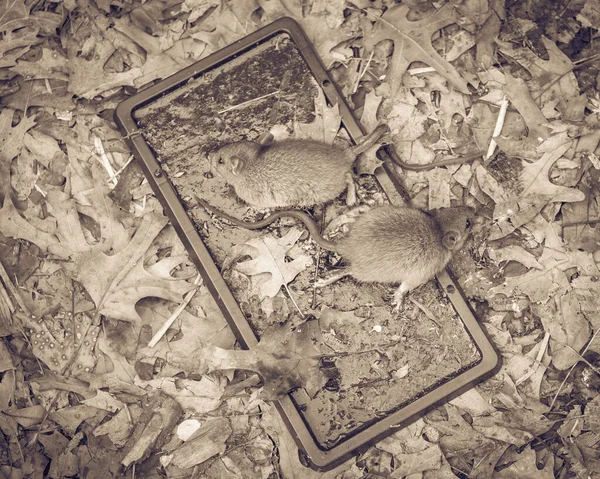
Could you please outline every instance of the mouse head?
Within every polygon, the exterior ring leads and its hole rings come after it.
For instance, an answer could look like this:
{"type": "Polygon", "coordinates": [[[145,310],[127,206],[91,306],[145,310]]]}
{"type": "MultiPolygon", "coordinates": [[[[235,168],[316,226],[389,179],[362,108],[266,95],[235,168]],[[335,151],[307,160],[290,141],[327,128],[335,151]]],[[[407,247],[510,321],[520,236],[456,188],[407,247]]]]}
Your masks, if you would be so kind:
{"type": "Polygon", "coordinates": [[[211,169],[221,175],[226,180],[234,180],[242,175],[250,162],[251,162],[257,157],[261,147],[256,143],[247,141],[243,141],[226,145],[209,153],[209,158],[211,169]]]}
{"type": "Polygon", "coordinates": [[[475,212],[471,207],[460,206],[462,207],[442,208],[431,212],[435,217],[440,227],[442,236],[441,240],[444,247],[450,251],[455,251],[461,248],[466,241],[475,221],[475,212]]]}

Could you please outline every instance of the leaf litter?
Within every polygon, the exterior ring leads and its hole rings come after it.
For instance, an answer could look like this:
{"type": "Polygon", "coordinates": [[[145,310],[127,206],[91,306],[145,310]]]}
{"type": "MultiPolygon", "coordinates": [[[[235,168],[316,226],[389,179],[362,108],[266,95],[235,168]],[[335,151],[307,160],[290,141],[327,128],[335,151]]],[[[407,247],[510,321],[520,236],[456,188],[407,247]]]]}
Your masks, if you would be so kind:
{"type": "MultiPolygon", "coordinates": [[[[151,478],[160,466],[169,477],[194,468],[206,477],[459,477],[496,478],[596,477],[600,470],[598,416],[599,329],[598,136],[597,34],[600,18],[593,0],[528,6],[520,1],[507,6],[494,2],[395,5],[384,2],[311,2],[302,8],[293,2],[269,1],[118,4],[109,1],[31,2],[15,1],[0,5],[0,81],[1,263],[0,427],[5,442],[2,469],[16,477],[107,477],[121,477],[122,468],[135,466],[137,475],[151,478]],[[437,167],[428,173],[397,167],[414,205],[427,208],[465,202],[477,207],[483,224],[451,266],[505,360],[499,374],[326,474],[302,467],[294,444],[269,400],[300,385],[315,395],[330,378],[320,376],[319,359],[344,345],[358,375],[346,386],[367,392],[360,383],[381,373],[382,355],[367,361],[356,359],[370,349],[351,328],[364,327],[376,338],[440,332],[428,315],[432,307],[415,293],[412,304],[421,314],[405,332],[390,332],[403,324],[385,316],[386,291],[345,283],[319,295],[320,348],[297,339],[306,321],[287,300],[293,296],[301,312],[310,312],[314,294],[307,288],[317,264],[314,247],[286,220],[264,232],[238,231],[196,209],[191,211],[217,262],[237,256],[225,276],[245,290],[248,314],[269,310],[258,351],[238,351],[221,312],[202,285],[153,351],[147,343],[192,288],[196,273],[156,200],[143,187],[109,113],[129,90],[166,76],[285,14],[299,21],[368,130],[381,121],[391,125],[391,142],[405,162],[422,164],[488,151],[502,98],[510,103],[494,157],[437,167]],[[173,434],[179,422],[196,417],[201,426],[185,443],[173,434]],[[117,187],[129,193],[123,211],[110,199],[115,183],[109,171],[118,172],[117,187]],[[262,366],[287,341],[297,341],[285,360],[262,366]],[[342,287],[361,298],[367,307],[340,298],[342,287]],[[272,240],[276,255],[263,248],[272,240]],[[210,364],[218,350],[223,362],[210,364]],[[178,367],[172,353],[187,361],[178,367]]],[[[248,123],[224,123],[210,140],[165,144],[157,154],[188,206],[195,191],[185,182],[192,174],[203,179],[208,165],[191,159],[222,142],[250,138],[275,127],[337,142],[346,141],[343,131],[336,137],[335,111],[317,99],[321,90],[297,70],[289,83],[272,85],[272,95],[260,100],[250,84],[237,99],[219,98],[203,119],[193,115],[202,98],[180,106],[182,114],[213,125],[223,109],[244,110],[248,123]],[[294,91],[303,91],[304,99],[295,104],[294,91]]],[[[224,185],[207,179],[200,184],[211,202],[234,215],[254,219],[262,213],[246,209],[224,185]]],[[[359,169],[358,192],[362,205],[376,206],[384,201],[369,177],[377,164],[372,152],[359,169]]],[[[315,214],[329,222],[350,212],[340,201],[315,214]]],[[[415,365],[402,365],[391,381],[407,385],[415,365]]],[[[282,43],[281,69],[293,70],[288,47],[282,43]]],[[[328,254],[319,258],[328,268],[337,258],[328,254]]],[[[163,132],[153,131],[159,145],[163,132]]]]}

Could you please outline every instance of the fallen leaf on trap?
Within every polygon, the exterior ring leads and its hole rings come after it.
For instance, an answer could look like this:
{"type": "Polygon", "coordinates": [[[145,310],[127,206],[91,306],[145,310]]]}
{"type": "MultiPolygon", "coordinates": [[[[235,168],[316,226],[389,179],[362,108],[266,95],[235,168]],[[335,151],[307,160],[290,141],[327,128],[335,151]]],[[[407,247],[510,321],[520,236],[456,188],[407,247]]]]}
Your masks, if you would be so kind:
{"type": "Polygon", "coordinates": [[[327,143],[332,144],[340,128],[341,122],[341,116],[339,113],[339,106],[336,104],[328,107],[322,88],[318,88],[318,96],[314,99],[315,107],[315,118],[312,123],[294,123],[294,138],[299,139],[310,139],[327,143]]]}
{"type": "Polygon", "coordinates": [[[205,374],[212,371],[237,369],[253,371],[259,374],[264,382],[264,393],[267,398],[273,399],[285,394],[295,387],[303,387],[312,398],[328,380],[324,372],[319,366],[324,347],[317,321],[312,320],[305,323],[293,332],[286,328],[280,328],[262,337],[258,345],[249,350],[225,350],[209,344],[197,339],[195,353],[182,355],[175,349],[168,359],[169,363],[189,373],[205,374]]]}
{"type": "Polygon", "coordinates": [[[231,253],[225,260],[223,265],[224,269],[230,266],[240,257],[249,256],[253,259],[235,264],[235,269],[253,277],[253,293],[258,295],[261,299],[265,297],[275,297],[282,287],[288,284],[301,272],[311,265],[313,260],[310,256],[301,254],[291,261],[286,261],[287,255],[304,232],[298,228],[291,228],[284,237],[279,238],[269,234],[249,241],[242,245],[237,245],[232,248],[231,253]],[[256,278],[267,273],[269,277],[256,278]]]}

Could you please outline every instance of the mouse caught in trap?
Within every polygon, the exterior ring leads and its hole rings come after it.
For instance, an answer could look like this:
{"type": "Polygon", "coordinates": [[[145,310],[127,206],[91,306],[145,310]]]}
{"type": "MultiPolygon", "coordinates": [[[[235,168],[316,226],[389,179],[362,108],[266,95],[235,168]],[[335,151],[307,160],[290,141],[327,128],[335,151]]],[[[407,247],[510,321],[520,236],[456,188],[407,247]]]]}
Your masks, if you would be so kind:
{"type": "MultiPolygon", "coordinates": [[[[251,348],[272,329],[300,327],[304,316],[315,315],[338,374],[313,396],[300,387],[275,403],[310,468],[329,470],[356,453],[403,427],[441,403],[450,400],[495,372],[500,359],[483,331],[454,279],[443,269],[451,254],[439,259],[440,253],[463,247],[472,224],[466,209],[452,216],[452,222],[404,207],[386,148],[378,150],[380,164],[372,174],[352,175],[352,161],[363,149],[355,147],[366,133],[333,83],[299,25],[285,17],[135,95],[117,106],[115,118],[148,180],[242,347],[251,348]],[[349,274],[361,279],[356,261],[362,258],[365,246],[373,250],[361,272],[379,259],[379,253],[394,237],[370,244],[369,238],[387,230],[376,225],[387,220],[387,211],[412,222],[430,236],[436,268],[401,294],[398,307],[394,309],[395,289],[386,281],[346,278],[315,289],[315,279],[335,274],[344,265],[343,253],[351,259],[349,274]],[[367,224],[352,247],[344,246],[340,253],[324,251],[297,219],[282,217],[258,230],[239,227],[200,205],[212,205],[233,218],[255,223],[282,207],[311,208],[303,213],[314,222],[311,232],[326,236],[331,245],[343,240],[354,222],[367,224]],[[315,166],[303,161],[302,149],[317,150],[324,144],[322,157],[341,160],[330,186],[318,166],[323,160],[318,156],[315,166]],[[309,190],[292,191],[297,181],[314,181],[309,190]],[[256,160],[267,158],[267,171],[256,160]],[[436,281],[423,282],[439,270],[436,281]],[[266,189],[257,188],[262,174],[266,189]]],[[[385,132],[381,130],[369,140],[367,155],[375,155],[374,145],[385,132]]],[[[398,268],[384,257],[381,271],[398,268]]],[[[410,249],[410,255],[420,258],[421,254],[410,249]]]]}

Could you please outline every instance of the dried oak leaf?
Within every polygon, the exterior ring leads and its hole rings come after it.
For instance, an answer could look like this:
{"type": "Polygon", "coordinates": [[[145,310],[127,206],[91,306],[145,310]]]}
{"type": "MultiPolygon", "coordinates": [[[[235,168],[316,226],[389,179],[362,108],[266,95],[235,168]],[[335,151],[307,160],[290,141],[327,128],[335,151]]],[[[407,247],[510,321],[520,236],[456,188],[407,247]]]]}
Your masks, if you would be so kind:
{"type": "Polygon", "coordinates": [[[383,40],[390,39],[394,40],[394,51],[386,77],[391,87],[391,96],[395,95],[401,84],[403,75],[411,63],[415,61],[421,61],[432,67],[459,91],[465,94],[470,94],[467,83],[453,66],[439,55],[432,45],[431,38],[439,30],[457,21],[453,4],[446,4],[428,17],[414,22],[406,19],[410,8],[405,5],[395,5],[388,9],[376,22],[373,32],[369,36],[365,35],[365,46],[368,51],[372,51],[376,44],[383,40]]]}
{"type": "Polygon", "coordinates": [[[16,65],[10,69],[11,71],[29,79],[52,79],[65,81],[69,81],[69,68],[68,59],[57,51],[47,48],[43,48],[41,57],[35,61],[18,61],[16,65]]]}
{"type": "Polygon", "coordinates": [[[493,240],[503,238],[534,218],[547,203],[554,202],[576,202],[585,200],[585,193],[576,189],[556,185],[549,180],[549,172],[554,164],[572,145],[572,141],[568,141],[553,151],[545,153],[540,160],[530,163],[524,162],[524,166],[520,174],[521,193],[516,198],[496,204],[494,211],[494,224],[491,230],[489,239],[493,240]]]}
{"type": "Polygon", "coordinates": [[[339,130],[341,122],[341,116],[339,113],[339,105],[335,104],[330,107],[327,104],[323,91],[319,87],[318,94],[314,101],[315,105],[315,119],[310,123],[301,123],[295,122],[294,127],[294,132],[295,138],[302,139],[310,139],[327,143],[332,144],[339,130]]]}
{"type": "MultiPolygon", "coordinates": [[[[303,15],[304,5],[299,2],[287,0],[258,0],[262,13],[261,20],[264,25],[282,17],[292,17],[299,23],[317,51],[322,62],[327,66],[331,65],[336,59],[331,52],[338,45],[356,36],[356,32],[352,30],[352,25],[340,24],[339,18],[343,18],[344,5],[340,3],[328,2],[322,2],[330,14],[326,15],[320,14],[313,14],[303,15]],[[340,26],[334,27],[337,23],[340,26]],[[338,9],[336,14],[336,5],[338,9]]],[[[316,13],[315,5],[312,6],[316,13]]]]}
{"type": "Polygon", "coordinates": [[[34,45],[42,42],[42,39],[37,37],[39,29],[35,27],[25,27],[13,32],[10,31],[6,32],[2,42],[0,45],[0,68],[5,68],[15,66],[19,58],[30,50],[30,47],[34,45]]]}
{"type": "Polygon", "coordinates": [[[0,32],[17,30],[26,25],[26,22],[29,17],[29,7],[26,6],[24,0],[13,0],[0,3],[0,32]]]}
{"type": "Polygon", "coordinates": [[[582,275],[595,275],[600,273],[595,265],[591,254],[577,251],[568,251],[546,246],[537,261],[544,269],[532,269],[523,275],[506,278],[504,283],[490,289],[490,295],[501,294],[509,296],[515,292],[527,295],[533,302],[546,303],[551,296],[564,294],[571,289],[569,282],[564,272],[573,267],[577,267],[582,275]]]}
{"type": "Polygon", "coordinates": [[[144,267],[144,257],[154,239],[168,222],[167,218],[153,214],[147,214],[143,219],[135,234],[127,246],[111,257],[101,251],[93,250],[73,255],[73,277],[83,285],[92,298],[99,313],[117,319],[139,323],[141,319],[135,309],[136,302],[145,297],[157,297],[172,301],[181,301],[183,295],[195,286],[170,275],[170,271],[184,261],[183,257],[167,257],[148,267],[144,267]]]}
{"type": "Polygon", "coordinates": [[[217,454],[222,454],[227,448],[226,442],[233,431],[230,424],[229,419],[221,417],[207,421],[182,445],[172,453],[171,463],[181,469],[187,469],[201,464],[217,454]]]}
{"type": "Polygon", "coordinates": [[[500,479],[553,479],[554,475],[553,471],[554,467],[554,456],[551,454],[547,455],[548,460],[544,465],[543,469],[539,470],[537,466],[537,454],[529,445],[520,455],[517,461],[513,463],[508,467],[498,472],[495,472],[493,477],[500,479]]]}
{"type": "Polygon", "coordinates": [[[562,371],[569,368],[580,360],[579,353],[588,341],[592,332],[590,324],[581,311],[579,303],[574,292],[569,292],[561,297],[559,309],[552,301],[545,304],[535,304],[531,306],[533,313],[540,317],[545,330],[549,332],[551,336],[550,346],[553,366],[562,371]]]}
{"type": "Polygon", "coordinates": [[[0,198],[5,198],[11,194],[10,182],[6,180],[10,177],[10,168],[12,160],[21,153],[23,146],[23,139],[26,133],[35,123],[34,117],[25,117],[15,126],[12,125],[14,114],[14,110],[7,108],[0,110],[0,174],[3,181],[0,182],[0,198]]]}
{"type": "Polygon", "coordinates": [[[168,359],[170,364],[181,368],[185,371],[205,374],[213,371],[238,369],[253,371],[260,375],[264,382],[264,394],[266,398],[273,399],[286,394],[293,388],[302,387],[312,397],[323,387],[328,378],[319,366],[323,347],[318,321],[309,321],[294,331],[282,327],[262,337],[258,345],[249,350],[226,350],[207,343],[196,337],[196,349],[194,353],[182,353],[174,348],[168,359]]]}
{"type": "Polygon", "coordinates": [[[292,227],[284,237],[278,238],[270,234],[251,240],[241,245],[233,246],[231,253],[224,261],[223,268],[227,268],[240,258],[244,256],[249,256],[253,259],[234,264],[236,270],[252,277],[252,294],[256,294],[262,299],[266,297],[274,298],[282,287],[288,284],[301,272],[312,264],[312,259],[309,255],[299,254],[290,261],[286,260],[288,254],[304,231],[292,227]]]}
{"type": "Polygon", "coordinates": [[[541,37],[549,56],[549,60],[545,60],[536,55],[529,47],[515,47],[511,44],[496,40],[500,47],[502,54],[512,59],[528,70],[532,77],[529,83],[530,90],[534,97],[543,104],[548,100],[559,98],[566,100],[580,96],[578,82],[573,72],[573,63],[557,46],[551,39],[541,37]]]}
{"type": "Polygon", "coordinates": [[[3,206],[0,210],[0,230],[3,235],[14,238],[24,239],[36,245],[43,251],[47,251],[51,245],[57,244],[57,240],[55,235],[56,227],[56,222],[54,218],[47,218],[43,221],[38,222],[35,226],[22,216],[14,205],[10,197],[5,197],[3,206]]]}
{"type": "Polygon", "coordinates": [[[539,108],[532,97],[528,87],[523,79],[513,77],[510,73],[506,72],[504,76],[506,81],[505,92],[511,102],[521,115],[527,126],[529,131],[527,136],[537,138],[546,139],[550,136],[549,129],[544,125],[547,121],[541,110],[539,108]]]}

